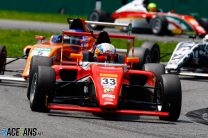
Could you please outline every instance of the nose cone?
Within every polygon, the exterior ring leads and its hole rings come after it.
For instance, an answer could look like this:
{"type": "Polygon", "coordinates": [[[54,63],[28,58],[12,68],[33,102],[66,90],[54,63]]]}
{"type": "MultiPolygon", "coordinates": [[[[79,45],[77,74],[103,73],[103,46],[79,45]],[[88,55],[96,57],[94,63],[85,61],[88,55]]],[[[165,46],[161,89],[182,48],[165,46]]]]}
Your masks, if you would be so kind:
{"type": "Polygon", "coordinates": [[[123,71],[123,67],[119,67],[98,65],[92,65],[91,68],[92,78],[95,86],[96,94],[100,107],[105,108],[117,108],[118,103],[118,99],[122,84],[124,69],[123,71]]]}

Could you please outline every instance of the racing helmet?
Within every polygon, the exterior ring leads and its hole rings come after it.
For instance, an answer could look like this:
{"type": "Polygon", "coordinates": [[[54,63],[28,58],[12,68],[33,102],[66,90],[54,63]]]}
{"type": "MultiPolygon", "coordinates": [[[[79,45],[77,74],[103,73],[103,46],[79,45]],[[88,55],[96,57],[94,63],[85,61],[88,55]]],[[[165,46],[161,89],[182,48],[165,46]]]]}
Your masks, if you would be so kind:
{"type": "Polygon", "coordinates": [[[100,43],[102,44],[98,44],[95,49],[94,53],[94,57],[96,61],[100,62],[109,61],[113,61],[116,53],[116,49],[115,48],[112,44],[108,43],[100,43]]]}
{"type": "Polygon", "coordinates": [[[149,3],[147,7],[148,11],[151,12],[157,12],[157,5],[154,3],[149,3]]]}
{"type": "Polygon", "coordinates": [[[204,36],[206,37],[203,38],[203,44],[208,45],[208,34],[204,36]]]}
{"type": "Polygon", "coordinates": [[[54,34],[56,35],[52,35],[50,39],[50,42],[53,43],[61,43],[62,41],[62,35],[58,34],[54,34]]]}

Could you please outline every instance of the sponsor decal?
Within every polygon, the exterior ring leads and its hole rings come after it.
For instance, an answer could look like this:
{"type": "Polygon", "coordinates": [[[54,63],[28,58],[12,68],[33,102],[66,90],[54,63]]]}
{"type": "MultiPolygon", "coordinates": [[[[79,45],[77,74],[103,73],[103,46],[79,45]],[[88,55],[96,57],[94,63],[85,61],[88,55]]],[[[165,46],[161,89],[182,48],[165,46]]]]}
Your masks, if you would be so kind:
{"type": "Polygon", "coordinates": [[[39,136],[43,136],[43,132],[37,130],[39,129],[35,128],[5,128],[5,127],[1,129],[1,136],[4,137],[18,137],[16,136],[25,137],[32,137],[39,136]]]}
{"type": "Polygon", "coordinates": [[[110,98],[115,99],[115,95],[111,94],[102,94],[102,98],[110,98]]]}
{"type": "Polygon", "coordinates": [[[108,102],[113,102],[113,99],[111,98],[105,98],[105,101],[108,102]]]}
{"type": "Polygon", "coordinates": [[[113,91],[113,89],[109,87],[104,87],[104,93],[108,93],[113,91]]]}
{"type": "Polygon", "coordinates": [[[109,106],[109,104],[113,105],[113,103],[111,102],[104,102],[104,105],[108,104],[109,106]]]}
{"type": "Polygon", "coordinates": [[[38,47],[34,48],[32,52],[32,56],[35,55],[44,56],[48,56],[52,49],[53,48],[43,48],[38,47]]]}
{"type": "Polygon", "coordinates": [[[100,73],[100,76],[103,77],[118,77],[118,75],[116,74],[110,74],[100,73]]]}
{"type": "Polygon", "coordinates": [[[181,45],[180,45],[174,53],[173,58],[172,56],[172,60],[179,59],[183,58],[187,53],[189,53],[192,47],[192,45],[187,45],[186,43],[181,45]]]}

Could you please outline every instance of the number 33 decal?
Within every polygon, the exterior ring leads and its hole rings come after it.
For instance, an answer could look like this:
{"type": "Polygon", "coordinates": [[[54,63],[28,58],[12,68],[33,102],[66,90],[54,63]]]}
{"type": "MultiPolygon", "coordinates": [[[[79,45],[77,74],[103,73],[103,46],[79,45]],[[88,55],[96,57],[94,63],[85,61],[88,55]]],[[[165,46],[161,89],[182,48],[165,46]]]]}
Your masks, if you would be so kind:
{"type": "Polygon", "coordinates": [[[101,78],[101,85],[108,85],[115,86],[116,84],[116,79],[114,78],[101,78]]]}

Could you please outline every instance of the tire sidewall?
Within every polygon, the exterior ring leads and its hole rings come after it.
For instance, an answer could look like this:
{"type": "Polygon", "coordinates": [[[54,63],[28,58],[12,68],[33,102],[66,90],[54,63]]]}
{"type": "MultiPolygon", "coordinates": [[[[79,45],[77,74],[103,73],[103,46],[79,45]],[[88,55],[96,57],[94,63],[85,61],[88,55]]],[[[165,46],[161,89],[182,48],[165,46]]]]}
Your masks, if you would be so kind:
{"type": "Polygon", "coordinates": [[[160,61],[160,48],[158,44],[154,42],[144,42],[141,47],[149,49],[151,58],[151,62],[154,63],[159,63],[160,61]]]}
{"type": "Polygon", "coordinates": [[[160,119],[164,120],[173,121],[177,121],[180,115],[181,109],[182,98],[181,85],[180,81],[177,75],[167,74],[161,76],[161,80],[162,90],[161,88],[162,96],[161,94],[162,100],[161,98],[162,104],[162,111],[169,112],[169,116],[167,117],[160,117],[160,119]]]}
{"type": "Polygon", "coordinates": [[[4,73],[6,66],[6,65],[7,51],[5,46],[1,46],[0,44],[0,75],[4,75],[4,73]]]}
{"type": "Polygon", "coordinates": [[[40,56],[33,56],[31,60],[29,72],[29,76],[27,88],[27,96],[28,100],[30,96],[29,95],[29,91],[30,89],[33,76],[34,73],[37,72],[38,66],[47,66],[47,67],[51,66],[53,61],[52,62],[52,58],[48,57],[40,56]]]}
{"type": "Polygon", "coordinates": [[[156,35],[165,35],[166,34],[168,30],[167,31],[167,26],[168,24],[164,16],[157,16],[153,18],[152,18],[150,22],[152,29],[152,33],[156,35]]]}
{"type": "Polygon", "coordinates": [[[46,112],[48,111],[47,107],[47,103],[52,101],[54,93],[55,77],[55,70],[52,68],[43,66],[39,66],[37,72],[34,73],[33,76],[30,91],[29,90],[30,96],[30,104],[31,110],[41,112],[46,112]],[[34,97],[32,99],[32,93],[34,97]]]}

